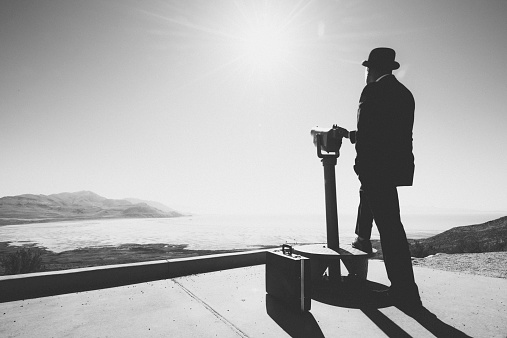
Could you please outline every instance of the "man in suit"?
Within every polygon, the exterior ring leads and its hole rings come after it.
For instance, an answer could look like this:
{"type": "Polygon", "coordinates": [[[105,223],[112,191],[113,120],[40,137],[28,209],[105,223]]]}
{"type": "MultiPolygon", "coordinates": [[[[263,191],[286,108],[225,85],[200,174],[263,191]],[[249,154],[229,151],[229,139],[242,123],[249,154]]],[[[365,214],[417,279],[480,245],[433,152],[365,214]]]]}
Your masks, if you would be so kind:
{"type": "Polygon", "coordinates": [[[349,131],[340,127],[335,129],[336,136],[349,138],[356,148],[356,156],[354,169],[361,183],[359,204],[356,228],[357,237],[351,245],[368,253],[372,252],[370,239],[373,219],[379,231],[386,270],[391,283],[389,290],[374,295],[385,298],[397,305],[412,309],[421,308],[422,304],[414,277],[410,253],[405,231],[401,222],[397,186],[412,186],[414,170],[414,157],[412,151],[412,131],[414,119],[415,101],[410,91],[391,73],[400,66],[395,60],[395,51],[389,48],[377,48],[371,51],[368,59],[361,64],[366,67],[366,85],[361,94],[357,116],[357,131],[349,131]]]}

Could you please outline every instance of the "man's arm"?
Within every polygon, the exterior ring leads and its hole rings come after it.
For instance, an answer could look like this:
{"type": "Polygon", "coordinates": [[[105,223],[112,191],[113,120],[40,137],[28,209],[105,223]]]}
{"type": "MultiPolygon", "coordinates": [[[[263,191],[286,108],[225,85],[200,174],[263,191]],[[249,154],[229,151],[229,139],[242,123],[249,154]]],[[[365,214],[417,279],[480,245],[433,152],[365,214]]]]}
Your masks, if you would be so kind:
{"type": "Polygon", "coordinates": [[[353,130],[355,131],[350,131],[349,133],[349,137],[347,138],[349,138],[351,143],[354,144],[356,143],[356,135],[357,131],[353,130]]]}

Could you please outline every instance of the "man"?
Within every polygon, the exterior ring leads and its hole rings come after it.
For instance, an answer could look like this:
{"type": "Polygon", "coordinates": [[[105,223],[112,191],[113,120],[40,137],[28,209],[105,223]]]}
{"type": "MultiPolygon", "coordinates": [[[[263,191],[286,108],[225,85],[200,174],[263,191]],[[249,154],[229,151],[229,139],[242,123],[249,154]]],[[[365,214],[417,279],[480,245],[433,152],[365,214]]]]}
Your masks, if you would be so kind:
{"type": "Polygon", "coordinates": [[[397,186],[412,186],[414,170],[414,157],[412,153],[412,131],[414,119],[415,102],[411,92],[392,75],[392,71],[399,68],[399,63],[395,61],[395,50],[388,48],[377,48],[371,51],[368,59],[361,64],[366,67],[366,85],[361,94],[357,116],[357,131],[349,131],[340,127],[335,129],[337,136],[347,137],[356,147],[356,156],[354,169],[361,183],[360,198],[356,227],[357,237],[352,246],[368,253],[372,252],[370,239],[373,219],[379,231],[386,270],[392,286],[385,292],[375,294],[387,298],[395,304],[413,309],[422,307],[417,286],[415,282],[408,243],[400,215],[397,186]]]}

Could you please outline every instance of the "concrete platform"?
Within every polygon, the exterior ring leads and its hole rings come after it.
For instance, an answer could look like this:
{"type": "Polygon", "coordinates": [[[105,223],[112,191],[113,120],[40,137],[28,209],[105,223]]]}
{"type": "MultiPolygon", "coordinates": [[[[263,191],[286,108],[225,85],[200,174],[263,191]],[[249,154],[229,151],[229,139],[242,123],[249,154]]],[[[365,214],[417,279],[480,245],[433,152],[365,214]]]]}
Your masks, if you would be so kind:
{"type": "MultiPolygon", "coordinates": [[[[425,316],[413,318],[394,307],[374,308],[358,308],[352,303],[342,303],[332,297],[312,301],[311,312],[301,315],[287,311],[281,303],[266,295],[264,283],[264,265],[254,266],[135,284],[105,289],[0,303],[0,337],[291,337],[475,337],[507,337],[507,280],[447,272],[418,267],[414,268],[424,305],[428,311],[425,316]]],[[[370,261],[368,279],[372,284],[389,285],[382,261],[370,261]]]]}

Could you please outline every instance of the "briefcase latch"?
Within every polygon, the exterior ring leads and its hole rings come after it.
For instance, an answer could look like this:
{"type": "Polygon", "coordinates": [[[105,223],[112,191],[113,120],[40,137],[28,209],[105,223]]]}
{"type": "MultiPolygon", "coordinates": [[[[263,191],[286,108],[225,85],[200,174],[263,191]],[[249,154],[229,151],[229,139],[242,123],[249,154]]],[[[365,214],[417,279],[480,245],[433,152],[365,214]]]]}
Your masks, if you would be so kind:
{"type": "Polygon", "coordinates": [[[286,255],[292,256],[293,250],[292,246],[287,244],[283,244],[282,247],[282,252],[285,256],[286,255]],[[287,253],[286,251],[287,248],[287,253]]]}

